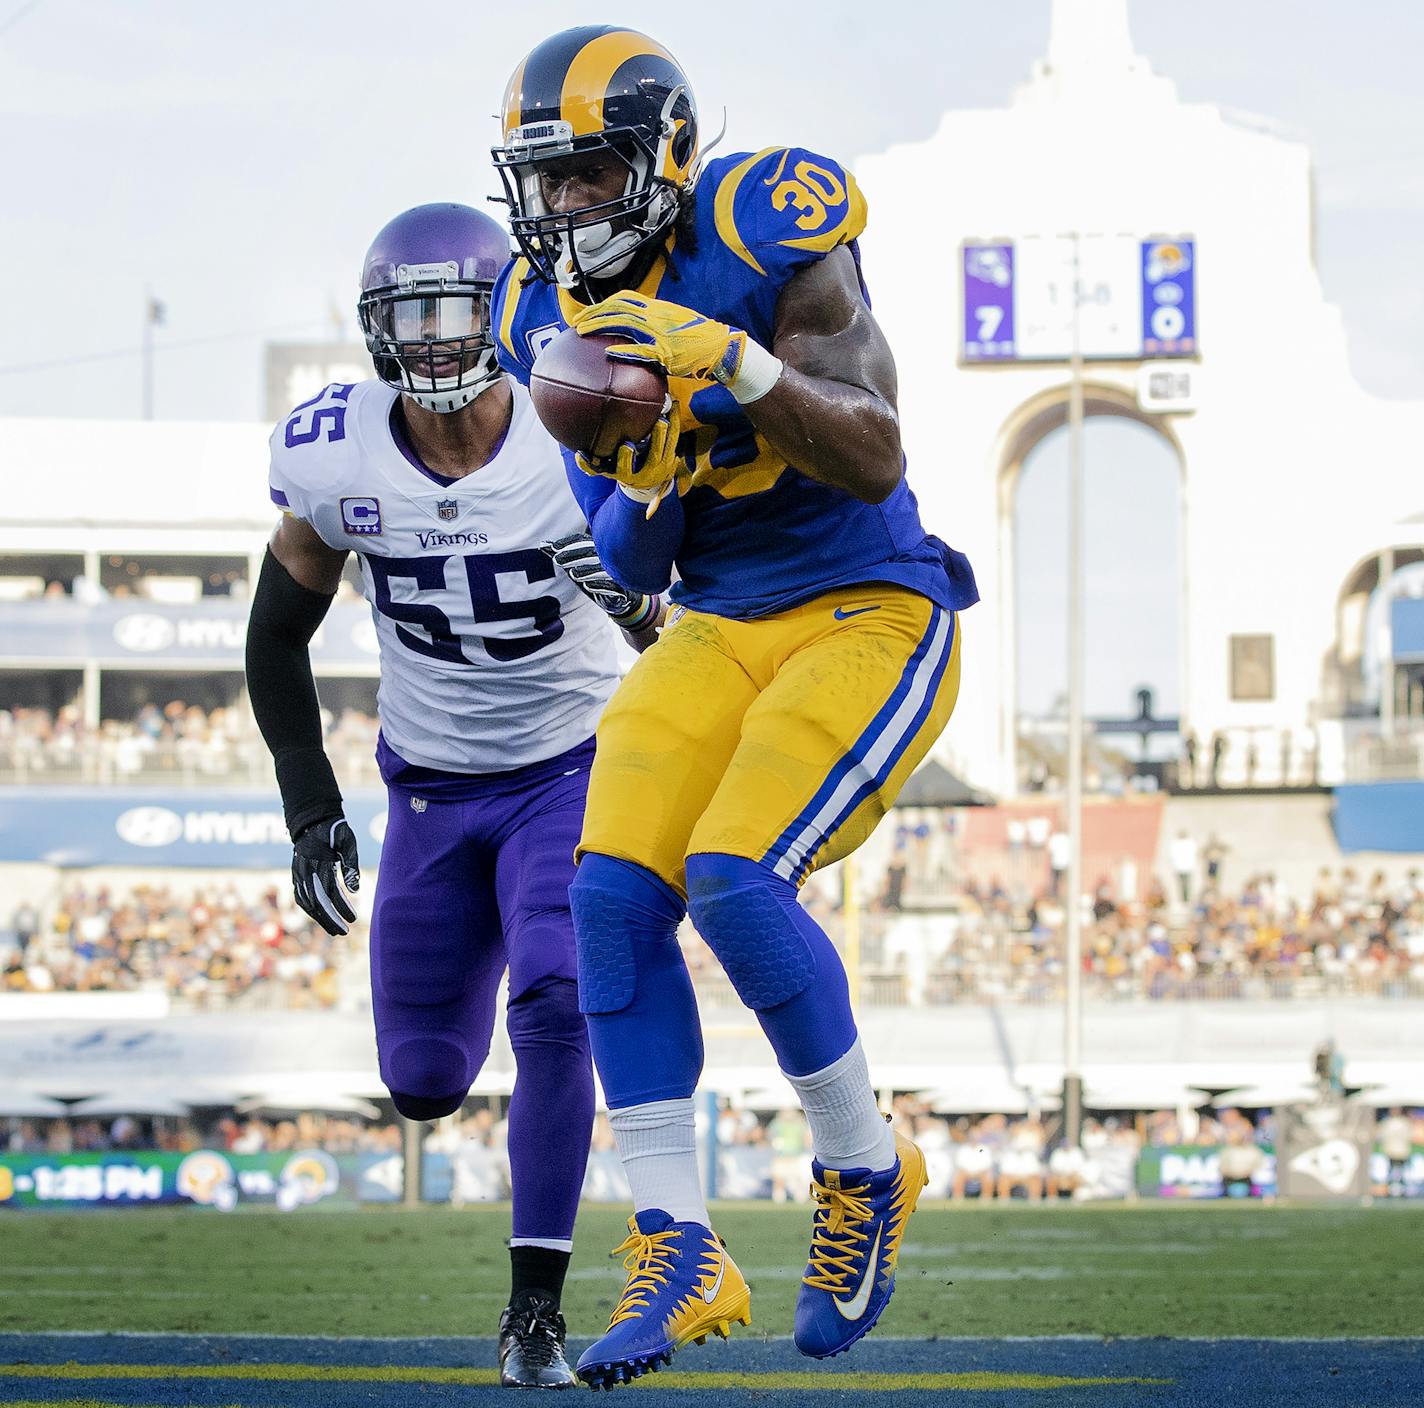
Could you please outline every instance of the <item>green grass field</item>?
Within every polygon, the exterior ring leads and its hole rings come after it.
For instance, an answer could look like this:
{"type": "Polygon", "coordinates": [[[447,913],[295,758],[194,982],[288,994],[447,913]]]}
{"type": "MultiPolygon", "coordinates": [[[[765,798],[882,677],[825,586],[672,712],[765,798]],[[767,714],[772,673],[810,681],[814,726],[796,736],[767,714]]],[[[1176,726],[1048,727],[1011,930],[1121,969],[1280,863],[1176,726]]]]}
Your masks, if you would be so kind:
{"type": "MultiPolygon", "coordinates": [[[[1088,1334],[1106,1336],[1390,1336],[1418,1334],[1424,1289],[1424,1207],[1324,1208],[1233,1206],[952,1207],[924,1206],[910,1224],[897,1295],[880,1333],[913,1337],[1088,1334]]],[[[412,1336],[491,1333],[507,1291],[507,1207],[463,1210],[214,1214],[190,1210],[16,1214],[0,1216],[0,1329],[412,1336]]],[[[754,1330],[786,1335],[808,1237],[809,1211],[765,1205],[723,1204],[714,1219],[754,1289],[754,1330]]],[[[598,1333],[621,1283],[622,1267],[606,1255],[624,1233],[619,1209],[594,1206],[583,1210],[565,1306],[572,1333],[598,1333]]]]}

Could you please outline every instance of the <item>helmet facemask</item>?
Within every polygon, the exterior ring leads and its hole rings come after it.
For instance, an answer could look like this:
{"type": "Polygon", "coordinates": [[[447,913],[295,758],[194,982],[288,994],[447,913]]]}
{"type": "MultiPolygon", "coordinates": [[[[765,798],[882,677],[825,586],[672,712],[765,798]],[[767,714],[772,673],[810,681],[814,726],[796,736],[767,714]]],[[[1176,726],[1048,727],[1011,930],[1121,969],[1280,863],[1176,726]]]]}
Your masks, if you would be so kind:
{"type": "Polygon", "coordinates": [[[427,265],[398,265],[394,271],[395,282],[364,290],[357,306],[360,323],[379,378],[430,411],[444,414],[462,409],[500,377],[490,319],[491,281],[460,279],[458,266],[451,261],[427,265]]]}
{"type": "Polygon", "coordinates": [[[677,219],[683,187],[657,173],[670,168],[669,152],[677,159],[679,143],[692,144],[691,130],[685,120],[671,116],[687,91],[680,85],[667,95],[655,143],[644,127],[614,127],[576,138],[569,124],[558,120],[527,124],[510,132],[505,146],[493,149],[494,162],[504,184],[511,209],[511,230],[528,262],[541,280],[572,290],[584,287],[592,280],[614,278],[626,272],[639,251],[661,240],[677,219]],[[548,210],[538,170],[548,161],[588,153],[606,154],[628,170],[623,195],[561,215],[548,210]]]}

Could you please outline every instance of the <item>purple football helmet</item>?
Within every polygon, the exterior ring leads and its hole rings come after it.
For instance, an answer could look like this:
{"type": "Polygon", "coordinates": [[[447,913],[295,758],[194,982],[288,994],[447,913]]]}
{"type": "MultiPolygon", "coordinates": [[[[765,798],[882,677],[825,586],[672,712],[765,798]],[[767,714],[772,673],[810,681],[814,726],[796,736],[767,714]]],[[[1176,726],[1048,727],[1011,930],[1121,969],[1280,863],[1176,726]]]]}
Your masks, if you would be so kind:
{"type": "Polygon", "coordinates": [[[509,238],[501,226],[483,213],[462,205],[440,203],[415,207],[392,219],[376,236],[365,259],[357,314],[379,378],[431,411],[446,413],[462,409],[499,377],[489,308],[495,279],[509,258],[509,238]]]}

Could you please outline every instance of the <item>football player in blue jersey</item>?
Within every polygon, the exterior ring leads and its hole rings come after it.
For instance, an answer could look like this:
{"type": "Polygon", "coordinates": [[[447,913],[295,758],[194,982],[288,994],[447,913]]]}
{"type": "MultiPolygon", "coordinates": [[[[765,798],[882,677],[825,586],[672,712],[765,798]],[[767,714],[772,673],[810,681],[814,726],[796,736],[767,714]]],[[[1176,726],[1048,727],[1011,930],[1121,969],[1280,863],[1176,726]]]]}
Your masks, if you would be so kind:
{"type": "Polygon", "coordinates": [[[687,912],[763,1028],[807,1115],[814,1144],[814,1224],[793,1327],[799,1349],[816,1358],[841,1353],[872,1327],[888,1303],[907,1220],[927,1179],[919,1148],[892,1133],[878,1109],[837,951],[796,899],[805,876],[863,842],[947,723],[959,688],[959,612],[978,598],[967,560],[925,532],[903,471],[893,358],[871,312],[856,245],[867,211],[852,175],[832,159],[790,146],[701,162],[695,97],[680,64],[656,41],[625,28],[593,26],[567,30],[536,46],[509,81],[496,157],[522,256],[499,279],[493,313],[502,365],[526,383],[540,349],[563,328],[618,337],[610,355],[661,367],[670,377],[670,405],[654,435],[601,461],[570,457],[570,477],[605,565],[631,591],[673,591],[674,621],[626,678],[601,720],[573,891],[581,1004],[636,1206],[625,1244],[629,1276],[606,1333],[578,1361],[585,1380],[608,1388],[664,1364],[678,1346],[749,1320],[749,1289],[711,1228],[695,1162],[692,1098],[704,1058],[694,997],[675,931],[687,912]]]}

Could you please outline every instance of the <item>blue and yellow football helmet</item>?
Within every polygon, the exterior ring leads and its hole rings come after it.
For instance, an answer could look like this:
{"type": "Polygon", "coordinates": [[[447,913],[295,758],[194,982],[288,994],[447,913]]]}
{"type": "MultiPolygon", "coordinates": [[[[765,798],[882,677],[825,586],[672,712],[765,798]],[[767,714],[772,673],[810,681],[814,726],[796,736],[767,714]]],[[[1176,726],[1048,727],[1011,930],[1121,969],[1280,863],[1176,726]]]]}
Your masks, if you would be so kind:
{"type": "Polygon", "coordinates": [[[503,141],[491,150],[511,207],[511,229],[533,271],[546,282],[577,289],[591,279],[616,277],[627,269],[639,251],[663,240],[676,219],[684,192],[696,178],[700,157],[696,101],[682,68],[665,48],[644,34],[614,25],[572,27],[545,40],[525,56],[508,83],[502,108],[503,141]],[[563,215],[547,209],[537,173],[540,162],[593,152],[607,152],[628,169],[621,196],[563,215]]]}

